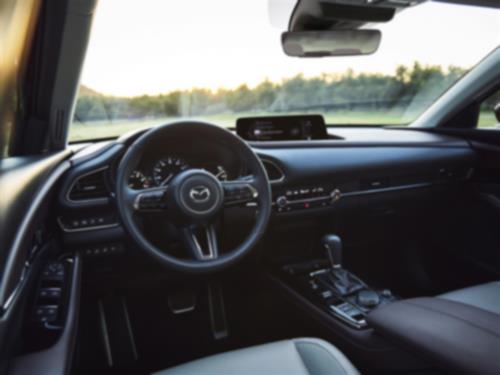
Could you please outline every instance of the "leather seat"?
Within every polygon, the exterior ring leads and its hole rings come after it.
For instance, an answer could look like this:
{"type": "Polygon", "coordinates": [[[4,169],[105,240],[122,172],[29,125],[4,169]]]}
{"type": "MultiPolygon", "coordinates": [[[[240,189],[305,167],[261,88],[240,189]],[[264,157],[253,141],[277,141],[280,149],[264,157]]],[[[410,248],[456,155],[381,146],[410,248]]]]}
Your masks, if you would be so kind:
{"type": "Polygon", "coordinates": [[[473,306],[500,315],[500,281],[497,281],[466,288],[443,294],[437,297],[473,306]]]}
{"type": "Polygon", "coordinates": [[[359,373],[349,360],[336,348],[324,340],[309,338],[299,338],[291,340],[280,341],[224,353],[208,357],[155,373],[155,375],[185,375],[189,374],[220,375],[230,374],[289,375],[331,375],[335,374],[352,375],[359,373]]]}
{"type": "Polygon", "coordinates": [[[435,297],[424,297],[401,300],[381,307],[372,311],[367,318],[369,325],[374,328],[376,332],[411,352],[417,353],[424,359],[450,373],[471,374],[500,374],[500,304],[500,282],[496,281],[446,293],[435,297]]]}

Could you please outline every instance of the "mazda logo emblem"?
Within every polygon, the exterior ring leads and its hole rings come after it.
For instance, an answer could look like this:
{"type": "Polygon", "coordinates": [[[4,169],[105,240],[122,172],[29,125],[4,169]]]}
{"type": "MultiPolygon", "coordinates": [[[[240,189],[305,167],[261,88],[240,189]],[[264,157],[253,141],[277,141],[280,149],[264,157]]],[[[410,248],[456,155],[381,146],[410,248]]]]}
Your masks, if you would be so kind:
{"type": "Polygon", "coordinates": [[[209,200],[211,194],[209,189],[207,187],[203,186],[198,186],[193,188],[189,191],[189,195],[192,200],[196,203],[203,203],[209,200]]]}

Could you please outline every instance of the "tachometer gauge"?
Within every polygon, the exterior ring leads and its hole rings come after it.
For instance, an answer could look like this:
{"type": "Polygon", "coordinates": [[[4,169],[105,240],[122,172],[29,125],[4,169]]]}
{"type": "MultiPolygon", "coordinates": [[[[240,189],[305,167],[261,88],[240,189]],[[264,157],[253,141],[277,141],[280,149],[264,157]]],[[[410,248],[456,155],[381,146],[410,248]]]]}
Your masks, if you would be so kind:
{"type": "Polygon", "coordinates": [[[151,183],[150,178],[146,177],[143,173],[137,170],[134,170],[129,177],[129,179],[128,184],[130,188],[135,189],[144,189],[149,188],[151,187],[151,183]]]}
{"type": "Polygon", "coordinates": [[[188,167],[187,163],[183,159],[176,157],[168,157],[160,160],[154,165],[153,172],[153,177],[154,181],[157,186],[163,186],[167,185],[174,176],[188,167]]]}

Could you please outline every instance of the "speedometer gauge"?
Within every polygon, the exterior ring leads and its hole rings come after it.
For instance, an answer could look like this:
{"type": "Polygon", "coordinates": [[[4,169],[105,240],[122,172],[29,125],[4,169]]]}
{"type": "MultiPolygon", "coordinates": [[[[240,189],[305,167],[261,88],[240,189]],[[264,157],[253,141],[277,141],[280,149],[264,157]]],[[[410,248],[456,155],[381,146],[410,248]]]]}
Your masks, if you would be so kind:
{"type": "Polygon", "coordinates": [[[188,167],[186,161],[180,158],[176,157],[167,157],[160,160],[154,165],[153,172],[153,177],[154,181],[157,186],[162,186],[167,185],[174,176],[184,170],[188,167]]]}

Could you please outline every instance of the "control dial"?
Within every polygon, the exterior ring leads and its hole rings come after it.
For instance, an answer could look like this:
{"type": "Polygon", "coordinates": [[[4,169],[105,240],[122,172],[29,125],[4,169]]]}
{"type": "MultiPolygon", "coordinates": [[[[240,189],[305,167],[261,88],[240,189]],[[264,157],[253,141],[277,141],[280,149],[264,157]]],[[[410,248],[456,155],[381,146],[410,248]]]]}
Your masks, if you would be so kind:
{"type": "Polygon", "coordinates": [[[330,196],[330,203],[332,204],[339,200],[341,197],[341,193],[339,189],[335,189],[331,191],[330,196]]]}
{"type": "Polygon", "coordinates": [[[286,197],[284,196],[280,196],[276,199],[276,203],[278,207],[283,208],[288,205],[288,201],[286,197]]]}

